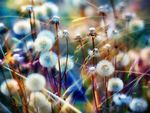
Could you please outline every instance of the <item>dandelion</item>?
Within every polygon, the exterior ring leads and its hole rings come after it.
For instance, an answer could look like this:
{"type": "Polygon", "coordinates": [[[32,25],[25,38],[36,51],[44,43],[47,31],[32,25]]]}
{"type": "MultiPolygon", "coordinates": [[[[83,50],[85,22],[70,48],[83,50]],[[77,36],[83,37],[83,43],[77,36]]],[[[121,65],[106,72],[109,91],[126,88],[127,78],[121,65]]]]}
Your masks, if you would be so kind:
{"type": "Polygon", "coordinates": [[[122,90],[124,86],[123,81],[119,78],[112,78],[108,80],[108,91],[114,92],[118,92],[122,90]]]}
{"type": "Polygon", "coordinates": [[[107,5],[103,5],[98,8],[98,12],[101,13],[105,13],[103,14],[110,12],[111,11],[110,6],[106,4],[107,5]]]}
{"type": "Polygon", "coordinates": [[[98,48],[94,48],[94,50],[88,50],[88,55],[91,57],[99,57],[100,55],[98,48]]]}
{"type": "Polygon", "coordinates": [[[40,64],[44,67],[48,67],[46,68],[51,67],[53,67],[57,62],[57,56],[54,52],[50,51],[52,52],[47,52],[41,53],[40,58],[39,56],[39,60],[40,64]]]}
{"type": "Polygon", "coordinates": [[[0,23],[0,33],[2,33],[2,34],[7,32],[8,30],[6,26],[2,23],[0,23]]]}
{"type": "Polygon", "coordinates": [[[51,39],[54,44],[55,42],[55,35],[50,31],[46,30],[42,30],[42,32],[41,30],[37,36],[37,38],[43,37],[47,37],[51,39]]]}
{"type": "MultiPolygon", "coordinates": [[[[68,59],[67,66],[66,72],[67,71],[71,70],[74,66],[74,64],[73,60],[69,55],[68,59]]],[[[60,57],[60,63],[61,71],[64,72],[66,67],[66,57],[62,57],[61,59],[60,57]]],[[[55,66],[58,71],[59,71],[58,61],[55,66]]]]}
{"type": "Polygon", "coordinates": [[[50,16],[57,15],[59,10],[59,9],[54,3],[50,2],[46,2],[43,4],[43,8],[44,6],[47,12],[47,15],[50,16]]]}
{"type": "Polygon", "coordinates": [[[13,59],[19,62],[21,62],[25,59],[24,58],[23,56],[20,56],[20,54],[14,54],[13,57],[13,59]]]}
{"type": "Polygon", "coordinates": [[[17,81],[13,79],[8,79],[5,81],[3,81],[0,87],[1,92],[5,95],[8,96],[16,94],[18,92],[19,88],[17,81]]]}
{"type": "Polygon", "coordinates": [[[18,21],[14,24],[13,29],[14,33],[18,35],[25,35],[30,33],[31,31],[30,23],[26,20],[21,20],[19,21],[18,21]]]}
{"type": "Polygon", "coordinates": [[[113,101],[116,105],[120,106],[121,105],[128,105],[132,100],[132,98],[131,97],[124,94],[114,94],[113,97],[113,101]]]}
{"type": "Polygon", "coordinates": [[[145,111],[146,111],[146,110],[148,106],[148,104],[146,100],[142,98],[134,98],[129,105],[130,109],[134,112],[141,112],[141,113],[145,111]]]}
{"type": "Polygon", "coordinates": [[[28,41],[26,44],[27,50],[33,50],[34,48],[34,42],[32,41],[28,41]]]}
{"type": "Polygon", "coordinates": [[[133,32],[139,32],[143,30],[144,28],[144,24],[143,20],[137,19],[133,19],[135,20],[130,21],[129,26],[130,31],[133,32]]]}
{"type": "Polygon", "coordinates": [[[127,66],[130,62],[130,58],[128,54],[123,52],[120,52],[116,57],[116,61],[122,66],[127,66]]]}
{"type": "Polygon", "coordinates": [[[33,73],[29,75],[25,81],[25,85],[28,90],[33,91],[33,92],[42,90],[45,86],[46,85],[46,81],[44,77],[42,77],[44,76],[38,73],[33,73]]]}
{"type": "Polygon", "coordinates": [[[37,38],[36,39],[34,43],[35,49],[36,51],[41,52],[47,51],[51,49],[53,45],[53,43],[52,39],[46,36],[42,36],[37,38]]]}
{"type": "Polygon", "coordinates": [[[50,102],[46,101],[44,106],[40,107],[39,112],[37,113],[52,113],[52,107],[50,106],[52,106],[50,102]]]}
{"type": "Polygon", "coordinates": [[[40,92],[33,92],[30,94],[30,98],[29,105],[35,107],[40,107],[44,106],[47,100],[44,94],[40,92]]]}
{"type": "Polygon", "coordinates": [[[113,65],[110,61],[106,60],[102,60],[97,64],[96,69],[97,73],[102,76],[103,76],[103,77],[112,75],[114,73],[115,69],[113,65]]]}
{"type": "Polygon", "coordinates": [[[96,68],[94,66],[90,66],[88,69],[88,72],[92,74],[93,76],[96,72],[96,68]]]}

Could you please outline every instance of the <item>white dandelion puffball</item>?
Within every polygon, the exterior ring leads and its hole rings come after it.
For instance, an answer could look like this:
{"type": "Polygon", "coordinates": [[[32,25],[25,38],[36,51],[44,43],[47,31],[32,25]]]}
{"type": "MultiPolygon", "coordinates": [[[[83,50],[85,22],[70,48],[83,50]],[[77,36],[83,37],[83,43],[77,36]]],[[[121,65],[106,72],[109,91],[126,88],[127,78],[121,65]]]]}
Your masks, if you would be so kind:
{"type": "Polygon", "coordinates": [[[44,8],[45,6],[47,13],[47,14],[51,14],[51,17],[53,15],[57,15],[59,10],[58,6],[51,2],[45,2],[43,5],[44,8]]]}
{"type": "Polygon", "coordinates": [[[112,78],[108,80],[108,91],[114,92],[118,92],[122,90],[124,86],[124,85],[123,81],[119,78],[112,78]]]}
{"type": "Polygon", "coordinates": [[[123,52],[119,52],[119,53],[116,57],[116,61],[122,66],[127,66],[130,62],[130,58],[128,54],[123,52]]]}
{"type": "Polygon", "coordinates": [[[54,44],[55,42],[55,35],[50,31],[46,30],[42,30],[42,32],[41,30],[37,36],[37,38],[42,37],[47,37],[51,39],[54,44]]]}
{"type": "Polygon", "coordinates": [[[129,105],[130,109],[134,112],[141,112],[141,113],[145,111],[147,109],[148,105],[147,101],[145,99],[139,98],[134,98],[129,105]]]}
{"type": "Polygon", "coordinates": [[[18,21],[14,24],[13,29],[14,33],[18,35],[25,35],[30,33],[31,31],[31,29],[29,21],[25,20],[22,20],[18,21]]]}
{"type": "Polygon", "coordinates": [[[52,113],[52,107],[50,106],[52,106],[50,102],[46,101],[45,100],[45,105],[41,107],[40,108],[38,112],[39,113],[52,113]]]}
{"type": "Polygon", "coordinates": [[[35,107],[41,107],[45,105],[47,100],[44,94],[40,92],[33,92],[30,94],[30,98],[29,105],[35,107]]]}
{"type": "Polygon", "coordinates": [[[110,61],[106,60],[102,60],[97,64],[96,69],[97,73],[102,76],[109,76],[113,74],[115,70],[115,69],[113,65],[110,61]]]}
{"type": "Polygon", "coordinates": [[[3,94],[7,96],[13,95],[17,93],[19,89],[19,87],[17,81],[13,79],[7,79],[6,81],[2,82],[0,89],[3,94]]]}
{"type": "Polygon", "coordinates": [[[100,55],[98,48],[94,48],[94,50],[88,50],[88,55],[91,57],[99,57],[100,55]]]}
{"type": "Polygon", "coordinates": [[[32,41],[28,41],[26,44],[27,50],[35,49],[34,48],[34,42],[32,41]]]}
{"type": "Polygon", "coordinates": [[[44,67],[48,67],[46,68],[50,67],[53,67],[57,62],[57,55],[53,52],[47,52],[49,51],[42,53],[41,54],[39,58],[39,60],[40,64],[44,67]]]}
{"type": "Polygon", "coordinates": [[[144,24],[143,20],[137,19],[133,19],[135,20],[131,20],[129,24],[129,28],[131,32],[138,32],[143,30],[144,28],[144,24]]]}
{"type": "Polygon", "coordinates": [[[128,105],[132,100],[132,98],[131,97],[124,94],[114,94],[113,97],[113,101],[116,105],[120,106],[118,105],[128,105]]]}
{"type": "Polygon", "coordinates": [[[43,75],[42,75],[38,73],[32,73],[34,74],[30,74],[25,81],[25,85],[27,89],[34,92],[34,91],[38,91],[42,90],[45,86],[46,85],[46,81],[43,75]]]}
{"type": "MultiPolygon", "coordinates": [[[[66,57],[62,57],[61,59],[60,57],[60,62],[61,72],[65,71],[66,66],[66,62],[67,58],[66,57]]],[[[74,66],[74,64],[73,60],[69,55],[67,63],[67,67],[66,71],[67,71],[71,70],[74,66]]],[[[58,61],[55,66],[58,71],[59,71],[59,68],[58,61]]]]}
{"type": "Polygon", "coordinates": [[[43,36],[41,37],[36,38],[35,43],[34,41],[35,50],[39,52],[49,51],[52,47],[53,46],[53,42],[49,37],[43,36]]]}

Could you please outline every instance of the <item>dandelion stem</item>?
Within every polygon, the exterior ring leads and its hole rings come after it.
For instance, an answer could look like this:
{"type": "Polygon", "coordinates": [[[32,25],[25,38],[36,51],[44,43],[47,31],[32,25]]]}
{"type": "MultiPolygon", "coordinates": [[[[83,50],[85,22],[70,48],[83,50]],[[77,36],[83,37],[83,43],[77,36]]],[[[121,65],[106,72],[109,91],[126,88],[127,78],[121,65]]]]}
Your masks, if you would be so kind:
{"type": "MultiPolygon", "coordinates": [[[[67,90],[67,72],[66,74],[68,63],[68,58],[69,52],[68,41],[68,37],[65,37],[66,41],[67,52],[66,57],[66,65],[63,76],[64,76],[65,83],[65,87],[67,90]]],[[[63,77],[62,76],[62,78],[63,78],[63,77]]]]}
{"type": "Polygon", "coordinates": [[[82,54],[82,60],[84,63],[85,58],[85,54],[83,46],[82,41],[83,40],[79,39],[79,43],[81,48],[82,54]]]}
{"type": "Polygon", "coordinates": [[[11,105],[13,112],[18,113],[19,113],[19,111],[16,104],[15,100],[13,98],[8,85],[6,77],[4,73],[3,67],[1,66],[0,65],[0,70],[2,74],[2,76],[5,82],[6,82],[6,86],[8,90],[10,98],[11,103],[12,101],[12,107],[11,105]]]}
{"type": "Polygon", "coordinates": [[[61,87],[62,83],[61,76],[61,72],[60,59],[60,48],[59,43],[58,30],[58,24],[55,24],[56,35],[57,41],[56,40],[57,48],[58,62],[59,71],[58,84],[58,95],[61,96],[61,87]]]}
{"type": "Polygon", "coordinates": [[[114,18],[117,19],[117,15],[115,5],[114,0],[110,0],[110,4],[111,4],[113,10],[114,18]]]}
{"type": "Polygon", "coordinates": [[[98,108],[96,99],[95,90],[94,79],[94,75],[92,75],[92,89],[94,101],[96,110],[96,113],[98,113],[98,108]]]}

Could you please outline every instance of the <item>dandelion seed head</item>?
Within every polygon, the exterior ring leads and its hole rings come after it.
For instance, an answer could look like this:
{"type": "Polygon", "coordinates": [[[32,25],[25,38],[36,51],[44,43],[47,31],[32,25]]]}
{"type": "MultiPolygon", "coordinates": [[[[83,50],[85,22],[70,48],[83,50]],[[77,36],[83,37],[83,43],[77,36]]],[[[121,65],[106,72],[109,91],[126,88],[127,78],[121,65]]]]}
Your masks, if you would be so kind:
{"type": "Polygon", "coordinates": [[[125,19],[128,23],[129,22],[136,17],[136,14],[131,12],[126,12],[125,14],[124,12],[122,16],[124,20],[125,19]]]}
{"type": "Polygon", "coordinates": [[[13,79],[8,79],[5,81],[3,81],[0,87],[1,92],[5,95],[8,96],[16,94],[18,92],[19,88],[17,81],[13,79]]]}
{"type": "MultiPolygon", "coordinates": [[[[71,70],[74,66],[74,64],[73,60],[71,56],[68,57],[67,66],[67,70],[66,71],[67,71],[71,70]]],[[[60,57],[60,65],[62,73],[64,70],[65,72],[66,65],[66,59],[67,61],[66,57],[62,57],[61,59],[60,57]]],[[[59,68],[58,61],[55,66],[58,71],[59,71],[59,68]]]]}
{"type": "Polygon", "coordinates": [[[120,106],[121,105],[128,105],[132,100],[132,98],[131,97],[124,94],[114,94],[113,97],[113,101],[116,105],[120,106]]]}
{"type": "Polygon", "coordinates": [[[24,58],[23,56],[20,56],[20,54],[14,54],[13,57],[13,59],[19,62],[21,62],[25,59],[24,58]]]}
{"type": "Polygon", "coordinates": [[[37,73],[33,73],[29,75],[25,81],[25,85],[28,90],[33,91],[33,92],[42,90],[45,86],[46,85],[46,81],[43,75],[37,73]]]}
{"type": "Polygon", "coordinates": [[[119,66],[127,66],[130,62],[130,58],[128,54],[123,52],[119,52],[119,53],[116,57],[117,62],[121,65],[119,66]]]}
{"type": "Polygon", "coordinates": [[[104,13],[105,14],[109,12],[111,11],[109,10],[111,10],[109,5],[105,4],[107,5],[103,5],[98,8],[98,12],[100,13],[104,13]]]}
{"type": "Polygon", "coordinates": [[[124,86],[123,81],[119,78],[112,78],[108,80],[108,91],[114,92],[118,92],[122,90],[124,86]]]}
{"type": "Polygon", "coordinates": [[[96,67],[96,70],[99,75],[104,76],[109,76],[113,74],[115,70],[114,66],[113,65],[110,61],[106,60],[102,60],[99,62],[98,63],[96,67]]]}
{"type": "Polygon", "coordinates": [[[90,27],[89,30],[89,35],[94,36],[96,36],[96,29],[94,27],[90,27]]]}
{"type": "Polygon", "coordinates": [[[94,50],[88,50],[88,55],[92,57],[99,57],[100,55],[98,48],[94,48],[94,50]]]}
{"type": "Polygon", "coordinates": [[[141,112],[141,113],[145,111],[147,109],[148,105],[147,101],[145,99],[139,98],[134,98],[129,105],[130,109],[134,112],[141,112]]]}
{"type": "Polygon", "coordinates": [[[42,52],[39,58],[39,61],[42,66],[45,67],[49,68],[50,66],[52,68],[57,62],[57,55],[53,52],[44,52],[43,54],[42,52]]]}
{"type": "Polygon", "coordinates": [[[63,37],[68,38],[69,37],[69,33],[68,30],[65,29],[63,32],[63,37]]]}
{"type": "Polygon", "coordinates": [[[81,34],[77,33],[75,39],[78,40],[82,39],[81,34]]]}
{"type": "Polygon", "coordinates": [[[37,36],[37,38],[44,37],[50,38],[54,44],[55,42],[55,35],[50,31],[46,30],[42,30],[42,32],[41,30],[37,36]]]}
{"type": "Polygon", "coordinates": [[[143,30],[144,28],[144,24],[143,20],[137,19],[132,19],[134,20],[130,21],[129,26],[130,31],[133,32],[139,32],[143,30]]]}
{"type": "Polygon", "coordinates": [[[55,24],[59,24],[60,20],[60,17],[58,16],[53,16],[52,19],[52,23],[55,24]]]}
{"type": "Polygon", "coordinates": [[[30,94],[30,98],[29,105],[35,107],[41,107],[45,105],[47,100],[44,94],[40,92],[33,92],[30,94]]]}
{"type": "Polygon", "coordinates": [[[6,26],[5,27],[4,23],[0,23],[0,33],[6,33],[8,30],[6,26]]]}
{"type": "Polygon", "coordinates": [[[32,41],[28,41],[26,44],[27,50],[33,50],[34,48],[34,42],[32,41]]]}
{"type": "Polygon", "coordinates": [[[95,74],[96,72],[96,68],[94,66],[90,66],[88,69],[88,72],[91,74],[95,74]]]}
{"type": "Polygon", "coordinates": [[[52,106],[50,102],[46,101],[44,106],[40,107],[39,112],[40,113],[52,113],[52,106]]]}
{"type": "Polygon", "coordinates": [[[18,35],[25,35],[30,33],[31,31],[30,23],[26,20],[21,20],[19,21],[18,21],[14,24],[13,29],[14,33],[18,35]]]}
{"type": "Polygon", "coordinates": [[[50,38],[46,36],[43,36],[41,37],[36,38],[35,43],[34,41],[35,50],[41,52],[48,51],[52,48],[53,44],[52,38],[51,40],[50,38]]]}
{"type": "Polygon", "coordinates": [[[43,8],[44,6],[47,12],[47,15],[50,16],[57,15],[59,11],[59,10],[58,6],[51,2],[46,2],[43,4],[43,8]],[[50,14],[52,15],[49,15],[50,14]]]}

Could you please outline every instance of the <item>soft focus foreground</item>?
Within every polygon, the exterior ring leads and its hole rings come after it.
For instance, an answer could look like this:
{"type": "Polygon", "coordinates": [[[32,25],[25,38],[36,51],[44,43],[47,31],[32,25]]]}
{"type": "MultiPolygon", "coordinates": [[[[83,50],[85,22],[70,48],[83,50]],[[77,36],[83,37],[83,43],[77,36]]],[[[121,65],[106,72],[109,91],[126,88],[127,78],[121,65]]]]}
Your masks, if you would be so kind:
{"type": "Polygon", "coordinates": [[[150,113],[150,41],[149,4],[149,0],[5,0],[0,1],[0,56],[0,113],[150,113]]]}

